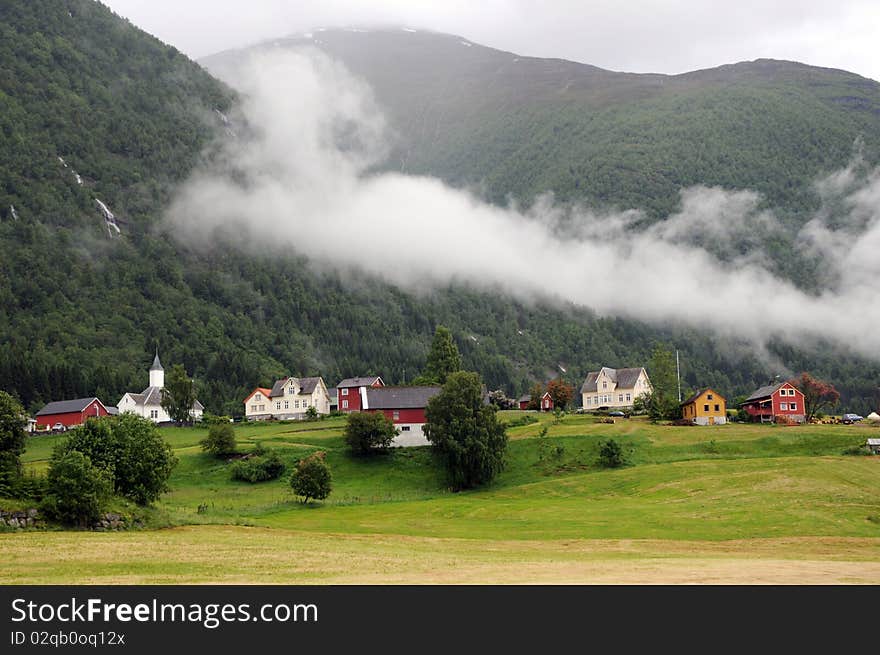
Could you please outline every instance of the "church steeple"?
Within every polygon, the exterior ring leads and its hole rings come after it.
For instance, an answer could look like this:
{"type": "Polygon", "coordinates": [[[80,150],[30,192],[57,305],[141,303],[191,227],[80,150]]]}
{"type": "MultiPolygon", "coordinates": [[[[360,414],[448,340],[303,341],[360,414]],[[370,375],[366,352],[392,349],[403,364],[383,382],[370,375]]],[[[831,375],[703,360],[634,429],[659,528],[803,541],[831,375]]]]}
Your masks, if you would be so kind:
{"type": "Polygon", "coordinates": [[[164,370],[159,359],[158,348],[152,365],[149,370],[149,386],[153,387],[164,388],[164,370]]]}

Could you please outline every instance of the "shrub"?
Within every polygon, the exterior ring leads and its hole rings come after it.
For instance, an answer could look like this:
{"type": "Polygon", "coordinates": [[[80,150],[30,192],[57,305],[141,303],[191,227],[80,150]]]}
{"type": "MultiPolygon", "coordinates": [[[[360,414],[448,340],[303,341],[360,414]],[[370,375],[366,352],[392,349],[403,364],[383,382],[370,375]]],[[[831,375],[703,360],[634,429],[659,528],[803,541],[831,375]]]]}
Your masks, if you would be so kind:
{"type": "Polygon", "coordinates": [[[331,472],[325,461],[325,455],[322,451],[300,460],[290,479],[290,486],[296,494],[301,497],[304,505],[312,499],[323,500],[331,493],[331,472]]]}
{"type": "Polygon", "coordinates": [[[601,444],[599,451],[599,463],[602,467],[609,468],[617,468],[625,465],[625,459],[622,446],[612,439],[601,444]]]}
{"type": "Polygon", "coordinates": [[[253,483],[277,479],[283,474],[285,467],[277,453],[268,453],[270,454],[259,456],[253,456],[239,461],[234,464],[232,468],[232,479],[253,483]]]}
{"type": "Polygon", "coordinates": [[[307,420],[317,420],[319,416],[316,408],[311,404],[307,409],[305,414],[307,420]]]}
{"type": "Polygon", "coordinates": [[[388,450],[394,438],[397,434],[397,430],[394,426],[393,422],[380,412],[349,413],[345,431],[345,441],[355,455],[369,455],[388,450]]]}
{"type": "Polygon", "coordinates": [[[871,455],[873,454],[871,450],[864,444],[857,446],[852,446],[847,448],[842,451],[842,455],[856,456],[871,455]]]}
{"type": "Polygon", "coordinates": [[[235,453],[236,447],[235,431],[232,425],[228,423],[216,424],[211,426],[208,436],[200,442],[201,447],[204,452],[208,452],[216,457],[225,457],[235,453]]]}
{"type": "Polygon", "coordinates": [[[94,465],[88,457],[79,451],[65,451],[59,449],[54,453],[48,472],[48,493],[42,503],[42,510],[47,516],[69,524],[73,524],[85,527],[99,518],[112,492],[112,480],[108,472],[94,465]]]}
{"type": "Polygon", "coordinates": [[[507,427],[516,427],[529,424],[536,423],[540,420],[537,417],[531,414],[524,414],[508,421],[505,423],[507,427]]]}
{"type": "Polygon", "coordinates": [[[231,420],[230,416],[224,415],[216,415],[206,412],[205,412],[201,418],[201,423],[205,425],[219,425],[230,424],[231,420]]]}

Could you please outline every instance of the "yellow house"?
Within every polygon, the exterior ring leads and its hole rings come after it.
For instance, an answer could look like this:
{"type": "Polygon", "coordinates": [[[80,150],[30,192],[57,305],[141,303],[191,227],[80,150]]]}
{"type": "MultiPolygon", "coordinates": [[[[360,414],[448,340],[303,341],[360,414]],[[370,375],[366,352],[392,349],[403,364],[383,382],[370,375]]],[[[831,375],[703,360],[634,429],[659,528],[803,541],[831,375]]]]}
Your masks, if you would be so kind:
{"type": "Polygon", "coordinates": [[[705,388],[697,392],[681,404],[683,418],[689,420],[698,425],[718,425],[727,423],[726,406],[725,398],[710,388],[705,388]]]}

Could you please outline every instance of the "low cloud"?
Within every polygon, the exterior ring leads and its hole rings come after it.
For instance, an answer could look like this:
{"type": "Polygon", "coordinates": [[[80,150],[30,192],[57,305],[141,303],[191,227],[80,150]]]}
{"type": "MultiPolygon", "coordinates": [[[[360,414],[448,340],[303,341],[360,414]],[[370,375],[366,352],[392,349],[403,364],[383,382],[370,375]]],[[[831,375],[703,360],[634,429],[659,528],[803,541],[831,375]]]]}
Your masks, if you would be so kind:
{"type": "Polygon", "coordinates": [[[880,245],[880,172],[866,168],[840,173],[819,186],[822,193],[846,212],[821,212],[806,224],[799,239],[833,275],[834,287],[810,295],[771,271],[763,262],[760,237],[783,229],[755,192],[698,187],[682,190],[680,211],[647,229],[634,229],[642,215],[637,209],[618,213],[556,205],[551,195],[542,196],[530,208],[498,207],[433,178],[374,172],[386,153],[389,131],[369,89],[338,64],[313,51],[252,56],[229,82],[244,94],[240,111],[250,130],[226,142],[213,168],[198,172],[180,188],[166,216],[181,239],[210,244],[215,235],[281,254],[294,251],[341,271],[363,271],[405,288],[418,289],[457,282],[506,292],[524,299],[552,296],[602,313],[662,324],[681,323],[711,330],[726,338],[747,340],[760,349],[773,337],[799,344],[827,340],[874,358],[880,358],[880,307],[876,300],[880,245]],[[719,257],[717,251],[736,241],[754,245],[748,252],[719,257]],[[695,245],[697,240],[715,245],[707,249],[695,245]]]}

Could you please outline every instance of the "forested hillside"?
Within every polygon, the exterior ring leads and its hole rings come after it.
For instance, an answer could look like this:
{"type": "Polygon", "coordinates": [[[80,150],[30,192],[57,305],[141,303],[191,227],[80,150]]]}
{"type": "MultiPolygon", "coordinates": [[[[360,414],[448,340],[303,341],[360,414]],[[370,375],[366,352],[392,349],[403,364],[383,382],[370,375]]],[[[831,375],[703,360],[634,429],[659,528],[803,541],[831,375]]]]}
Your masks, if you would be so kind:
{"type": "MultiPolygon", "coordinates": [[[[436,324],[451,326],[467,367],[481,372],[490,386],[515,394],[526,390],[530,381],[564,373],[576,385],[591,367],[642,365],[657,339],[681,349],[686,385],[710,384],[731,396],[745,393],[780,370],[700,333],[601,317],[579,308],[524,305],[503,296],[456,287],[416,296],[368,279],[357,282],[314,270],[303,252],[282,261],[223,250],[192,249],[162,231],[159,220],[174,188],[198,164],[234,102],[234,93],[186,58],[90,0],[0,1],[0,306],[0,387],[18,395],[31,410],[46,401],[94,394],[114,405],[124,391],[141,390],[157,343],[166,366],[181,362],[198,381],[200,398],[210,411],[239,413],[245,392],[282,374],[323,375],[331,385],[344,376],[374,373],[393,383],[412,379],[420,372],[436,324]]],[[[733,83],[712,81],[724,70],[682,76],[682,93],[673,93],[649,75],[647,88],[623,76],[566,62],[530,60],[528,66],[584,72],[583,95],[595,109],[585,113],[581,99],[487,84],[480,68],[472,68],[473,81],[460,89],[499,88],[485,99],[503,98],[507,111],[450,93],[451,81],[427,85],[442,65],[428,53],[398,58],[398,68],[370,61],[384,52],[377,43],[356,53],[396,120],[402,140],[389,166],[436,174],[457,183],[483,182],[492,199],[552,189],[562,196],[645,207],[660,215],[674,201],[677,185],[696,182],[755,187],[794,210],[811,202],[804,191],[811,175],[846,162],[856,134],[863,134],[867,156],[876,155],[877,85],[833,70],[812,96],[786,74],[779,90],[763,93],[774,77],[734,71],[736,93],[756,98],[754,111],[742,119],[761,124],[754,133],[740,129],[736,139],[701,109],[690,122],[705,131],[674,147],[688,122],[678,116],[713,103],[719,116],[744,111],[719,91],[733,83]],[[634,103],[624,112],[611,99],[651,97],[651,112],[634,103]],[[658,107],[666,107],[668,126],[647,137],[658,107]],[[572,128],[594,135],[565,150],[572,128]],[[762,141],[770,132],[781,135],[773,147],[762,141]],[[815,130],[815,139],[801,143],[803,129],[815,130]],[[382,93],[397,87],[397,101],[382,93]]],[[[830,352],[817,355],[779,346],[773,352],[793,371],[808,369],[839,384],[848,408],[863,412],[874,400],[880,366],[830,352]]],[[[514,55],[458,45],[460,50],[513,60],[514,55]]],[[[390,40],[386,57],[403,47],[390,40]]],[[[558,90],[559,79],[550,77],[548,88],[558,90]]],[[[544,79],[530,71],[523,79],[544,79]]]]}

